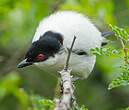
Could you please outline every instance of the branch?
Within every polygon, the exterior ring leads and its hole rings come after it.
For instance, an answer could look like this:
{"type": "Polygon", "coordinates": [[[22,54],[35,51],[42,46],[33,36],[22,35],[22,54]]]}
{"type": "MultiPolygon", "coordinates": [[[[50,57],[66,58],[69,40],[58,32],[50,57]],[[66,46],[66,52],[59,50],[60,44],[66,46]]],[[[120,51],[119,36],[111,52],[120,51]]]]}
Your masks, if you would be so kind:
{"type": "Polygon", "coordinates": [[[74,35],[73,43],[72,41],[71,47],[72,48],[68,49],[68,54],[65,67],[64,68],[60,73],[62,81],[63,90],[63,94],[60,100],[58,98],[56,101],[56,105],[54,110],[71,110],[71,101],[73,94],[74,91],[72,86],[71,75],[70,76],[71,70],[68,69],[70,57],[72,50],[76,37],[74,35]]]}
{"type": "Polygon", "coordinates": [[[74,43],[76,39],[76,36],[74,36],[72,44],[70,49],[67,48],[68,52],[68,54],[65,67],[64,70],[68,70],[69,63],[70,57],[74,43]]]}
{"type": "Polygon", "coordinates": [[[65,0],[60,0],[56,2],[53,2],[55,3],[50,6],[51,8],[51,12],[53,13],[57,10],[59,9],[61,4],[64,3],[65,0]]]}
{"type": "Polygon", "coordinates": [[[128,65],[129,63],[128,57],[127,50],[124,43],[122,39],[120,39],[121,44],[125,54],[125,61],[128,65]]]}

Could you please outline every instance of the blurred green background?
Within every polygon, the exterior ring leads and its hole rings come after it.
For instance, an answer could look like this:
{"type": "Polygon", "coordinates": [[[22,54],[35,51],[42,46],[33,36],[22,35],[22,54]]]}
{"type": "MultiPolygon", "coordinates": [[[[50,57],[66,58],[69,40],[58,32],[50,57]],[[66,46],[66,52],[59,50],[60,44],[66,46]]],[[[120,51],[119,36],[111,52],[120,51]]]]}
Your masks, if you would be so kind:
{"type": "MultiPolygon", "coordinates": [[[[26,68],[21,69],[17,69],[17,65],[24,57],[24,55],[30,44],[36,29],[40,20],[54,12],[61,10],[75,10],[79,12],[83,13],[89,17],[94,24],[98,27],[100,31],[104,31],[108,30],[108,24],[114,24],[118,26],[123,27],[129,30],[129,0],[0,0],[0,110],[44,110],[46,109],[38,104],[38,100],[44,98],[49,99],[53,99],[55,95],[55,90],[57,82],[57,76],[50,73],[35,66],[31,66],[26,68]]],[[[95,67],[92,73],[88,79],[82,80],[76,82],[76,87],[75,96],[76,94],[78,104],[80,105],[84,104],[90,110],[118,110],[125,107],[129,106],[129,87],[121,87],[108,91],[108,85],[111,81],[120,71],[116,69],[117,65],[121,61],[117,58],[111,57],[105,57],[99,56],[97,58],[97,62],[95,67]]],[[[109,45],[119,48],[120,43],[116,43],[113,40],[109,45]]]]}

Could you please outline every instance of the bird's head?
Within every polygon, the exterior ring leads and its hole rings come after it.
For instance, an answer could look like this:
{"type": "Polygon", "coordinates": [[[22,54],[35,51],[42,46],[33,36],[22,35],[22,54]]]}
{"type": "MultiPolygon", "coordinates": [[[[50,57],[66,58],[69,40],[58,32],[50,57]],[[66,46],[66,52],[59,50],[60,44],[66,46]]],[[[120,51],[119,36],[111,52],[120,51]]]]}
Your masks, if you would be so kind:
{"type": "Polygon", "coordinates": [[[18,68],[22,68],[26,66],[28,66],[34,64],[34,63],[43,62],[50,58],[50,57],[54,57],[56,53],[57,54],[58,53],[60,49],[63,44],[63,38],[61,34],[50,31],[48,31],[45,33],[41,36],[40,36],[39,40],[33,42],[29,49],[28,50],[25,56],[25,58],[22,62],[18,64],[18,68]]]}

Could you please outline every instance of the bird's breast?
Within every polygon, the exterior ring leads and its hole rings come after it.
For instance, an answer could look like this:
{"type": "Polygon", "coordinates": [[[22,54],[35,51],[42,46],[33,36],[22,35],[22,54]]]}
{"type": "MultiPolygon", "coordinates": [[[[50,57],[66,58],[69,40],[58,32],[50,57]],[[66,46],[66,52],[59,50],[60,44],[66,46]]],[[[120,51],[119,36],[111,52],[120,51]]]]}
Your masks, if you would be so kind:
{"type": "MultiPolygon", "coordinates": [[[[73,53],[72,53],[70,58],[69,65],[70,69],[72,69],[72,73],[82,77],[88,77],[88,76],[91,72],[93,69],[96,59],[97,58],[93,55],[89,56],[82,55],[82,56],[77,55],[73,53]]],[[[49,72],[55,73],[55,72],[59,73],[57,72],[60,71],[64,68],[66,61],[67,57],[67,53],[64,53],[60,54],[54,56],[56,57],[53,57],[44,62],[38,63],[37,65],[41,66],[43,69],[48,71],[49,72]]]]}

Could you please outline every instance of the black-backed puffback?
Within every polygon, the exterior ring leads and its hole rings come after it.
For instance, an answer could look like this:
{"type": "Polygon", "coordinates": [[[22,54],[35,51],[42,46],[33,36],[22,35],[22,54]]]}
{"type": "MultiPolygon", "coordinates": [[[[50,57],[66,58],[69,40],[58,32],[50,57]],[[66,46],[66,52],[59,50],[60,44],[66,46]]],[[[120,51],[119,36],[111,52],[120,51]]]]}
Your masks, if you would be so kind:
{"type": "Polygon", "coordinates": [[[88,77],[88,76],[91,72],[93,69],[96,60],[96,56],[91,53],[90,50],[92,48],[100,47],[103,39],[102,34],[88,18],[82,14],[78,13],[74,11],[60,11],[58,12],[50,15],[42,20],[36,30],[32,43],[25,56],[25,60],[24,60],[17,66],[20,68],[34,64],[38,64],[40,66],[45,70],[46,68],[53,69],[57,68],[58,71],[60,67],[61,68],[63,69],[66,60],[67,54],[66,48],[70,47],[74,36],[78,37],[77,38],[75,42],[71,56],[70,65],[73,71],[73,73],[78,73],[79,76],[88,77]]]}

